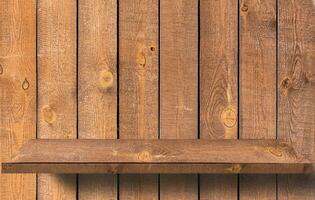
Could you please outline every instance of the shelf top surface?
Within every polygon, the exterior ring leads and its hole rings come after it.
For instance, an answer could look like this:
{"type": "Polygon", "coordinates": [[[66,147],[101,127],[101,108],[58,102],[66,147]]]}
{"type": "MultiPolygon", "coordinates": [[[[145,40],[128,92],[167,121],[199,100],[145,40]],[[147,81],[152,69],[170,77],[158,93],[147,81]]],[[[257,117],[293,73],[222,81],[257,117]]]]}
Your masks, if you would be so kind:
{"type": "Polygon", "coordinates": [[[51,166],[62,165],[65,167],[76,164],[81,166],[95,164],[115,165],[119,166],[136,164],[148,167],[156,166],[160,165],[166,167],[170,165],[177,165],[178,168],[182,165],[205,165],[201,167],[210,167],[210,165],[220,165],[220,164],[232,166],[245,164],[262,165],[270,165],[297,166],[301,167],[312,164],[312,161],[306,159],[296,154],[296,151],[288,144],[282,141],[274,140],[127,140],[121,139],[117,140],[75,139],[64,140],[46,139],[40,139],[36,140],[31,140],[23,146],[18,154],[11,160],[2,164],[2,171],[14,171],[16,166],[51,166]]]}

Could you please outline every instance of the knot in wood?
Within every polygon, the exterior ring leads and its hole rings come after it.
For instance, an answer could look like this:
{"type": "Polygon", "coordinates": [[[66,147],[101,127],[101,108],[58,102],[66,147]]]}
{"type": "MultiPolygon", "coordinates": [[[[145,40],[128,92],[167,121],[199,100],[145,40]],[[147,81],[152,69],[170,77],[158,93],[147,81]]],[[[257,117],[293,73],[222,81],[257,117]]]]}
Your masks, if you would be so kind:
{"type": "Polygon", "coordinates": [[[244,3],[242,7],[241,8],[242,13],[243,12],[247,12],[248,10],[248,6],[245,4],[244,3]]]}
{"type": "Polygon", "coordinates": [[[28,89],[30,85],[28,81],[26,80],[28,79],[25,79],[22,84],[22,88],[23,90],[27,90],[28,89]]]}
{"type": "Polygon", "coordinates": [[[113,73],[107,70],[104,70],[100,72],[99,79],[100,84],[102,88],[107,89],[112,87],[114,82],[114,78],[113,73]]]}
{"type": "Polygon", "coordinates": [[[136,59],[137,64],[143,67],[145,67],[146,63],[146,58],[143,52],[141,51],[140,50],[137,54],[136,59]]]}
{"type": "Polygon", "coordinates": [[[142,161],[148,161],[152,160],[152,156],[151,156],[150,152],[146,151],[143,151],[138,154],[138,159],[142,161]]]}
{"type": "Polygon", "coordinates": [[[50,106],[44,106],[42,109],[42,114],[43,118],[46,123],[51,124],[55,121],[56,117],[56,113],[54,112],[50,106]]]}
{"type": "Polygon", "coordinates": [[[226,127],[231,128],[235,126],[236,124],[236,113],[234,109],[230,107],[229,107],[225,109],[221,112],[221,120],[226,127]]]}
{"type": "Polygon", "coordinates": [[[288,89],[292,87],[292,83],[291,78],[290,80],[287,76],[286,78],[282,80],[281,85],[282,88],[284,89],[288,89]]]}
{"type": "Polygon", "coordinates": [[[228,171],[230,171],[234,173],[238,173],[242,170],[242,166],[239,164],[235,164],[228,168],[228,171]]]}
{"type": "Polygon", "coordinates": [[[282,157],[283,154],[281,149],[279,148],[272,147],[268,147],[267,150],[268,152],[277,157],[282,157]]]}

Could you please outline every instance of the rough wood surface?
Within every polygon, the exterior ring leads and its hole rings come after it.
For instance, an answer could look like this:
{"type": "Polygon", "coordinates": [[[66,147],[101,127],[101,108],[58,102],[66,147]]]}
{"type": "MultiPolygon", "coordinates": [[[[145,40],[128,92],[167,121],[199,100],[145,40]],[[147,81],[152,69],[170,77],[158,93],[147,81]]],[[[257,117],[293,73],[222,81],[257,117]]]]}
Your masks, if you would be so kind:
{"type": "MultiPolygon", "coordinates": [[[[198,0],[178,0],[176,1],[160,0],[160,42],[161,46],[160,63],[160,138],[184,139],[191,138],[189,139],[197,138],[198,132],[198,47],[198,0]]],[[[161,199],[170,200],[174,199],[187,200],[193,200],[198,198],[198,181],[197,176],[193,175],[189,176],[166,176],[162,175],[160,179],[160,195],[161,199]]]]}
{"type": "MultiPolygon", "coordinates": [[[[131,139],[140,138],[152,139],[158,137],[158,53],[159,49],[158,38],[158,0],[149,0],[145,1],[139,0],[120,0],[119,3],[119,138],[125,139],[127,138],[131,139]]],[[[158,199],[158,194],[157,175],[121,175],[119,182],[119,198],[123,200],[158,199]]]]}
{"type": "MultiPolygon", "coordinates": [[[[279,79],[278,88],[278,138],[292,142],[298,152],[309,158],[315,150],[314,146],[315,142],[315,49],[315,6],[314,1],[310,0],[279,0],[279,52],[278,75],[279,79]]],[[[278,195],[279,200],[289,199],[296,200],[300,199],[311,200],[315,200],[315,174],[310,175],[287,175],[279,176],[278,195]]]]}
{"type": "MultiPolygon", "coordinates": [[[[36,117],[36,33],[36,11],[35,0],[23,1],[0,0],[0,97],[0,163],[11,159],[21,146],[28,140],[35,137],[36,117]]],[[[27,175],[15,174],[0,174],[0,200],[33,200],[36,196],[36,178],[34,174],[27,175]]]]}
{"type": "MultiPolygon", "coordinates": [[[[19,154],[10,162],[3,163],[2,168],[5,173],[19,172],[56,173],[151,173],[264,173],[310,173],[315,172],[311,164],[315,162],[304,159],[295,154],[296,151],[283,142],[274,140],[174,140],[83,140],[50,140],[33,140],[24,145],[19,154]]],[[[149,180],[145,176],[143,180],[149,180]]]]}
{"type": "MultiPolygon", "coordinates": [[[[90,174],[134,174],[201,174],[217,174],[210,180],[215,180],[216,177],[218,181],[226,181],[226,180],[218,178],[224,176],[221,174],[272,174],[276,173],[281,174],[310,174],[315,172],[314,167],[310,164],[269,164],[219,164],[215,163],[211,164],[200,163],[202,164],[180,163],[167,164],[163,163],[159,164],[137,163],[133,164],[125,163],[114,164],[98,163],[3,163],[2,168],[4,173],[54,173],[71,174],[75,173],[90,174]]],[[[216,197],[217,192],[207,196],[203,194],[203,198],[207,198],[210,196],[216,197]]],[[[145,179],[150,176],[142,176],[144,181],[145,179]]],[[[126,183],[127,188],[131,186],[126,183]]],[[[219,184],[214,187],[220,187],[219,184]]],[[[211,181],[210,185],[215,181],[211,181]]],[[[231,180],[230,184],[234,184],[231,180]]],[[[177,179],[177,176],[172,177],[177,179]]],[[[95,190],[96,188],[91,189],[95,190]]]]}
{"type": "Polygon", "coordinates": [[[306,159],[297,154],[290,145],[279,140],[219,140],[171,139],[149,140],[119,139],[121,140],[91,140],[87,139],[73,140],[69,139],[65,140],[42,139],[31,140],[22,147],[20,152],[13,158],[11,162],[20,163],[171,163],[258,163],[262,163],[266,164],[270,163],[297,164],[311,164],[313,160],[306,159]]]}
{"type": "MultiPolygon", "coordinates": [[[[200,0],[200,95],[200,139],[237,139],[238,121],[237,116],[238,109],[237,96],[238,88],[237,81],[238,77],[237,70],[237,32],[238,26],[237,5],[237,1],[224,1],[200,0]]],[[[223,176],[217,175],[200,175],[200,199],[204,200],[209,199],[217,200],[222,199],[226,200],[237,199],[237,177],[232,175],[223,176]]]]}
{"type": "MultiPolygon", "coordinates": [[[[276,138],[276,24],[276,1],[272,0],[261,1],[259,0],[241,0],[239,9],[240,17],[240,79],[240,139],[249,138],[254,139],[265,138],[276,138]]],[[[239,195],[241,199],[276,199],[276,175],[262,176],[252,176],[240,176],[240,191],[239,195]]]]}
{"type": "MultiPolygon", "coordinates": [[[[110,139],[117,139],[117,0],[106,1],[98,0],[81,0],[79,3],[79,48],[78,85],[79,89],[78,94],[78,118],[79,138],[110,139]]],[[[78,186],[80,200],[102,200],[112,200],[117,198],[117,184],[116,175],[79,175],[78,186]]]]}
{"type": "MultiPolygon", "coordinates": [[[[50,0],[42,0],[38,2],[38,88],[38,138],[58,138],[63,139],[72,138],[76,138],[77,134],[77,124],[76,105],[77,105],[76,76],[76,1],[50,0]]],[[[62,199],[72,200],[76,199],[76,175],[44,175],[42,174],[38,176],[38,193],[37,195],[39,200],[62,199]]]]}

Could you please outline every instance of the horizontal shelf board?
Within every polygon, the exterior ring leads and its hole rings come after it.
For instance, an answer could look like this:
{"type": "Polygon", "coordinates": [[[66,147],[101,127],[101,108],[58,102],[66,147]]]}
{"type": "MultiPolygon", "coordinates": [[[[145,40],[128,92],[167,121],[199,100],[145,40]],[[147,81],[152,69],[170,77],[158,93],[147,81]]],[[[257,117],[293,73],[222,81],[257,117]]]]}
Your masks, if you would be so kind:
{"type": "Polygon", "coordinates": [[[312,162],[299,156],[292,147],[283,141],[275,140],[126,140],[122,139],[116,140],[91,140],[81,139],[77,140],[73,139],[65,140],[39,139],[37,140],[31,140],[23,146],[18,154],[10,161],[2,163],[2,172],[5,173],[108,173],[313,173],[312,162]]]}

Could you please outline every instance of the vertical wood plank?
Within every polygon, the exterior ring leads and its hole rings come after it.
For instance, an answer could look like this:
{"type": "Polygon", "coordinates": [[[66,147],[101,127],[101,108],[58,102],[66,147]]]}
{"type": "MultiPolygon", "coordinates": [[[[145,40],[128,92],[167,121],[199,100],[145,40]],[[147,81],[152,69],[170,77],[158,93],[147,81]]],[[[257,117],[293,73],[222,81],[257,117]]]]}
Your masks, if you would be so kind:
{"type": "MultiPolygon", "coordinates": [[[[77,116],[76,109],[77,109],[76,70],[76,1],[48,0],[38,1],[38,112],[38,138],[56,138],[60,139],[77,137],[77,116]]],[[[43,199],[47,200],[52,199],[76,199],[76,175],[38,175],[38,176],[38,199],[43,199]]]]}
{"type": "MultiPolygon", "coordinates": [[[[158,47],[158,0],[150,0],[146,1],[136,0],[131,1],[127,0],[119,0],[119,83],[119,138],[144,138],[151,139],[158,138],[158,47]]],[[[119,182],[119,198],[123,200],[128,199],[158,199],[158,194],[157,175],[121,175],[119,182]]]]}
{"type": "MultiPolygon", "coordinates": [[[[197,138],[198,134],[198,70],[198,0],[180,0],[176,1],[160,0],[160,42],[161,46],[160,65],[160,106],[160,120],[161,124],[160,129],[160,137],[164,139],[176,138],[181,139],[197,138]]],[[[196,175],[161,175],[160,184],[160,196],[162,200],[173,199],[187,199],[192,200],[198,198],[198,183],[196,175]]]]}
{"type": "MultiPolygon", "coordinates": [[[[237,1],[224,1],[202,0],[200,2],[200,135],[201,139],[237,139],[238,133],[237,117],[238,107],[237,99],[238,87],[237,82],[238,77],[237,42],[238,17],[237,12],[238,6],[237,1]]],[[[200,200],[213,199],[237,199],[237,176],[233,175],[200,175],[200,200]]]]}
{"type": "MultiPolygon", "coordinates": [[[[276,0],[270,0],[262,1],[256,0],[240,0],[240,15],[240,83],[240,139],[259,139],[276,138],[276,0]]],[[[276,199],[276,179],[275,175],[258,176],[254,175],[242,175],[240,178],[240,191],[239,195],[241,199],[276,199]]]]}
{"type": "MultiPolygon", "coordinates": [[[[117,48],[117,0],[111,0],[107,1],[99,0],[79,0],[79,49],[78,85],[79,89],[78,94],[78,116],[79,138],[90,139],[113,139],[117,138],[117,48]]],[[[112,200],[117,198],[117,190],[116,175],[99,175],[79,175],[79,199],[82,200],[112,200]]]]}
{"type": "MultiPolygon", "coordinates": [[[[311,0],[288,0],[290,1],[279,0],[279,55],[278,76],[279,80],[278,89],[278,138],[284,139],[293,143],[298,152],[306,157],[315,152],[314,146],[315,142],[315,65],[315,3],[311,0]]],[[[278,182],[278,200],[290,199],[295,200],[301,199],[310,200],[315,200],[315,175],[280,175],[278,182]]]]}
{"type": "MultiPolygon", "coordinates": [[[[25,2],[8,0],[0,0],[0,6],[1,10],[0,15],[0,148],[0,162],[6,161],[14,156],[22,145],[29,139],[36,137],[36,5],[34,0],[30,0],[25,2]]],[[[32,200],[36,198],[36,177],[32,174],[27,175],[17,174],[0,174],[0,199],[5,200],[32,200]]]]}

